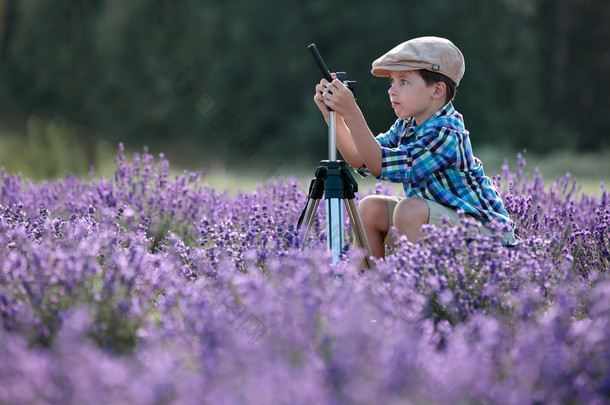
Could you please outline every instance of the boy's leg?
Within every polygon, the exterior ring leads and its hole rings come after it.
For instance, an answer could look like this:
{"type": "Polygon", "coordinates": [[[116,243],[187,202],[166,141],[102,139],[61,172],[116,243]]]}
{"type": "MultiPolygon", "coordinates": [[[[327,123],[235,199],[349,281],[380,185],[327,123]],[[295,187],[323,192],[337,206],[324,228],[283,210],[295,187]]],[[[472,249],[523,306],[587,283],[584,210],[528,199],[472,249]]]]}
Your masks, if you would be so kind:
{"type": "Polygon", "coordinates": [[[371,249],[372,255],[376,258],[381,258],[385,257],[385,251],[384,240],[389,230],[390,225],[388,204],[385,196],[369,195],[362,199],[358,206],[359,211],[363,224],[371,249]]]}
{"type": "Polygon", "coordinates": [[[415,243],[422,235],[422,225],[429,223],[430,213],[430,209],[426,200],[413,197],[403,199],[399,202],[394,211],[393,220],[393,226],[397,228],[398,233],[406,236],[409,241],[415,243]]]}

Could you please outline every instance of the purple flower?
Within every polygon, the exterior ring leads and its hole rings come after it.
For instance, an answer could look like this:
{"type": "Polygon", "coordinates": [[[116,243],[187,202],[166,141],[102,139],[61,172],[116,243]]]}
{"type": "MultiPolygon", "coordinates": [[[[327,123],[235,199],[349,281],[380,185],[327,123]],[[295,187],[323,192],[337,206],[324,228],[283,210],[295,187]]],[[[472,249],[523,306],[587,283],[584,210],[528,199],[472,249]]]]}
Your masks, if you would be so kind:
{"type": "MultiPolygon", "coordinates": [[[[479,235],[477,222],[466,218],[458,227],[424,227],[424,238],[415,244],[403,238],[372,271],[361,272],[358,265],[363,253],[347,245],[343,259],[334,266],[327,250],[323,208],[315,216],[309,237],[302,241],[295,225],[307,197],[305,188],[294,179],[271,179],[251,193],[230,194],[209,188],[199,173],[182,172],[172,177],[168,160],[145,151],[129,158],[120,144],[114,175],[33,183],[2,171],[0,214],[0,372],[0,403],[362,403],[603,403],[608,400],[610,348],[606,334],[610,327],[608,278],[610,213],[607,192],[602,188],[601,198],[582,194],[570,174],[546,185],[539,170],[530,178],[521,155],[515,172],[506,165],[494,179],[523,241],[515,248],[505,248],[498,243],[505,229],[493,223],[491,236],[479,235]]],[[[392,189],[380,183],[366,193],[389,194],[392,189]]]]}

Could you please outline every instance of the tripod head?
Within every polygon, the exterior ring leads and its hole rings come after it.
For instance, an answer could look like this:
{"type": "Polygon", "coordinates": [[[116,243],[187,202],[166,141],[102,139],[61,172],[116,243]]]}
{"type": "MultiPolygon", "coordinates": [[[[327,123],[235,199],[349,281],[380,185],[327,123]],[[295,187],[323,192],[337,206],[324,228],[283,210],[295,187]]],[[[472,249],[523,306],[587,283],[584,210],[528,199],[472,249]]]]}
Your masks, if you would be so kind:
{"type": "MultiPolygon", "coordinates": [[[[324,77],[327,81],[332,82],[333,78],[329,70],[321,56],[315,44],[311,43],[308,47],[312,54],[312,55],[324,77]]],[[[356,87],[357,81],[352,81],[346,80],[346,76],[347,76],[345,72],[337,72],[336,75],[339,80],[349,89],[356,95],[356,87]]]]}

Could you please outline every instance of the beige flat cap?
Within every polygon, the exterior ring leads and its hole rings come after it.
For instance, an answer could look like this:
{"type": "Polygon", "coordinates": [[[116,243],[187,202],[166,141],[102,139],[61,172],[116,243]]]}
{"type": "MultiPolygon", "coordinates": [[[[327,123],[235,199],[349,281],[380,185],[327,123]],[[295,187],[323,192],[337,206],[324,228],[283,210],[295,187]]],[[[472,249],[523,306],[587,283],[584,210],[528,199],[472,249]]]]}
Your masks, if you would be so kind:
{"type": "Polygon", "coordinates": [[[458,85],[464,74],[465,70],[465,63],[464,58],[460,50],[450,41],[443,38],[431,36],[426,36],[412,39],[397,46],[373,62],[371,71],[374,76],[383,77],[388,77],[390,71],[416,70],[423,69],[443,74],[451,79],[458,85]]]}

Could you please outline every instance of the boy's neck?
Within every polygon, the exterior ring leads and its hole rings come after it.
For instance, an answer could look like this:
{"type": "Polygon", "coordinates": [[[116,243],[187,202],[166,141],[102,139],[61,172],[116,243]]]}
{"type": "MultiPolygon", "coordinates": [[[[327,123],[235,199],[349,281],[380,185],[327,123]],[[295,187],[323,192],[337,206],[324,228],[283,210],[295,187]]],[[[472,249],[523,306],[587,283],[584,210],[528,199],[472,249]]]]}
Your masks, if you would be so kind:
{"type": "Polygon", "coordinates": [[[413,117],[413,125],[420,125],[427,121],[431,117],[448,104],[450,102],[444,102],[444,100],[440,100],[439,102],[433,103],[431,104],[429,109],[428,109],[423,113],[413,117]]]}

